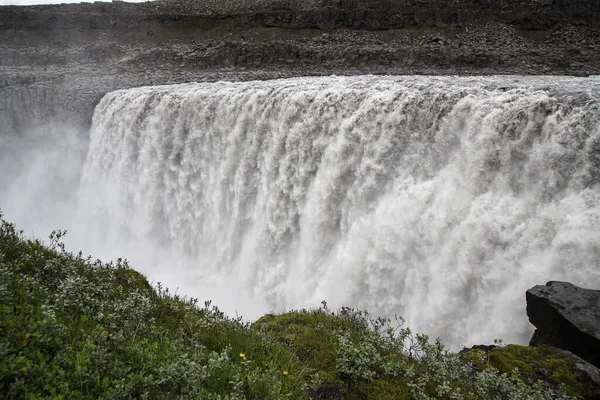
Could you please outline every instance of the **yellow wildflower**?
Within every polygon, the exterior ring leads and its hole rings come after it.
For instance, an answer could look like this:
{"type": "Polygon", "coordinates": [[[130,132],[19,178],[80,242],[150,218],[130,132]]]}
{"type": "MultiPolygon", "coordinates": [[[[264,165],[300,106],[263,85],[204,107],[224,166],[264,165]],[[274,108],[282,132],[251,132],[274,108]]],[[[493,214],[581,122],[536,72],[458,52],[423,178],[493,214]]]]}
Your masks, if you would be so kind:
{"type": "Polygon", "coordinates": [[[240,353],[240,358],[244,359],[245,358],[245,354],[244,353],[240,353]]]}
{"type": "Polygon", "coordinates": [[[283,375],[286,376],[288,376],[288,371],[283,371],[283,375]]]}

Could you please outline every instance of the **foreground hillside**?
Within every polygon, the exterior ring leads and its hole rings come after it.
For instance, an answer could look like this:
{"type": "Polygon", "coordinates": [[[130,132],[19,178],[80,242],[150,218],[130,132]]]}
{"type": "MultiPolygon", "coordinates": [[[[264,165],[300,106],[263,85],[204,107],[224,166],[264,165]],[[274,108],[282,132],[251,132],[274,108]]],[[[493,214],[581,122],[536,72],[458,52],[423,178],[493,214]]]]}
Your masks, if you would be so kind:
{"type": "Polygon", "coordinates": [[[568,360],[545,347],[533,348],[512,345],[497,347],[490,352],[471,350],[460,355],[450,352],[439,341],[431,342],[425,335],[413,334],[399,318],[394,321],[371,317],[368,313],[352,309],[330,310],[324,305],[321,309],[265,316],[252,324],[229,318],[209,303],[199,306],[196,300],[182,298],[161,287],[152,288],[145,278],[122,261],[106,263],[67,252],[60,241],[63,232],[52,233],[49,243],[25,239],[15,226],[0,218],[0,391],[6,399],[45,398],[248,399],[306,398],[329,399],[530,399],[586,398],[590,389],[573,374],[568,360]],[[545,370],[544,381],[537,381],[534,372],[541,368],[545,370]]]}

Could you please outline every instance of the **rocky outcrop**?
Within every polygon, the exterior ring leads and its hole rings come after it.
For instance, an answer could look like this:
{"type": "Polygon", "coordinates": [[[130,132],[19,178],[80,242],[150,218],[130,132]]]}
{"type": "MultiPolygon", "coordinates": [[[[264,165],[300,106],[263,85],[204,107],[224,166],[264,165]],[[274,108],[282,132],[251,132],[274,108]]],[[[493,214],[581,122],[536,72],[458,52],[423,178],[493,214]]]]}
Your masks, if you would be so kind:
{"type": "Polygon", "coordinates": [[[548,345],[569,351],[600,368],[600,291],[581,288],[566,282],[551,281],[544,285],[536,286],[526,292],[527,312],[530,322],[537,328],[531,340],[530,346],[548,345]]]}
{"type": "Polygon", "coordinates": [[[479,345],[464,349],[459,353],[463,361],[475,371],[480,371],[490,366],[506,373],[517,371],[522,378],[532,381],[540,381],[543,386],[557,390],[565,390],[568,395],[589,400],[600,400],[600,329],[600,291],[581,288],[566,282],[551,281],[544,285],[535,286],[526,292],[527,312],[530,322],[537,327],[529,346],[522,346],[514,344],[503,346],[489,345],[479,345]]]}

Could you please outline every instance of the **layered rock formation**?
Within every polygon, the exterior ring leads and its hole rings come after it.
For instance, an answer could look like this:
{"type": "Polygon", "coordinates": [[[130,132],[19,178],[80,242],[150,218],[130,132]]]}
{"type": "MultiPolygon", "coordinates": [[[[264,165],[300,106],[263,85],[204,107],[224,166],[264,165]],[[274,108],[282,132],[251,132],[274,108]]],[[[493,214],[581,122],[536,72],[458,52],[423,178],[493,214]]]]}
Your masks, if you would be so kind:
{"type": "Polygon", "coordinates": [[[121,3],[0,8],[1,65],[13,66],[87,64],[115,66],[148,70],[148,66],[186,71],[211,68],[296,68],[302,70],[346,70],[359,69],[363,72],[448,73],[452,72],[489,73],[567,73],[598,72],[598,54],[600,3],[588,0],[568,2],[533,0],[486,1],[458,0],[448,2],[407,0],[367,1],[232,1],[225,2],[166,1],[137,4],[121,3]]]}
{"type": "Polygon", "coordinates": [[[39,123],[38,116],[50,115],[61,120],[74,121],[73,125],[87,125],[95,101],[108,91],[120,88],[153,84],[222,79],[256,79],[305,75],[376,73],[413,74],[587,74],[600,72],[600,3],[594,0],[513,0],[495,1],[455,0],[451,1],[423,0],[279,0],[165,1],[134,4],[118,2],[86,4],[19,7],[12,6],[0,7],[0,98],[0,121],[4,132],[21,132],[39,123]],[[43,92],[51,104],[39,101],[38,92],[43,92]]]}

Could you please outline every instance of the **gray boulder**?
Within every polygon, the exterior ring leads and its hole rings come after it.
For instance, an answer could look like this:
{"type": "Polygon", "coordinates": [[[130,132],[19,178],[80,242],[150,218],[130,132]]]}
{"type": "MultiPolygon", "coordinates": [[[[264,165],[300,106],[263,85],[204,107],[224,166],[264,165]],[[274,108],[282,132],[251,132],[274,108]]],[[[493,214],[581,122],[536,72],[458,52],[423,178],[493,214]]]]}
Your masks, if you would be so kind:
{"type": "Polygon", "coordinates": [[[572,363],[572,368],[576,378],[578,381],[586,383],[588,387],[588,391],[585,395],[585,400],[600,400],[600,370],[586,361],[566,350],[555,348],[550,348],[555,352],[562,355],[572,363]]]}
{"type": "Polygon", "coordinates": [[[537,328],[530,342],[530,346],[543,345],[548,345],[569,351],[600,368],[600,291],[581,288],[567,282],[551,281],[544,286],[539,284],[526,292],[527,312],[530,322],[537,328]]]}

